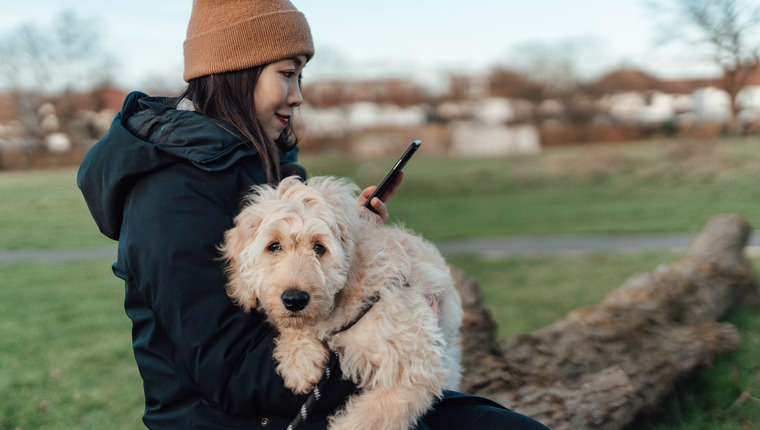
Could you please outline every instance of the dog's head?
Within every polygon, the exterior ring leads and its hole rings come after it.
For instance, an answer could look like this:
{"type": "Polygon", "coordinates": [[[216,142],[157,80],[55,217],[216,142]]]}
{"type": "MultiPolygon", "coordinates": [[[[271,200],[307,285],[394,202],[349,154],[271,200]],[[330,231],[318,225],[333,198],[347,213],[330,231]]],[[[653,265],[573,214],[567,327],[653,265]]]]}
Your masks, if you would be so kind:
{"type": "Polygon", "coordinates": [[[356,200],[358,188],[349,182],[329,177],[310,178],[305,184],[295,177],[285,178],[277,187],[265,185],[253,188],[242,211],[234,220],[234,227],[226,232],[220,250],[225,261],[228,280],[227,291],[232,300],[247,312],[255,308],[262,310],[277,326],[296,327],[327,318],[333,309],[335,296],[345,284],[354,253],[354,235],[359,223],[359,209],[356,200]]]}

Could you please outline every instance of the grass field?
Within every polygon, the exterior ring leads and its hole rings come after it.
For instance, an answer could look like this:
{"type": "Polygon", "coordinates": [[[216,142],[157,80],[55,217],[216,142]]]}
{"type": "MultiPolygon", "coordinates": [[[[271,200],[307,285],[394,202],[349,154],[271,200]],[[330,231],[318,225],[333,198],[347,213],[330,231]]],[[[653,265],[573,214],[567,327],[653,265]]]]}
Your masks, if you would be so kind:
{"type": "MultiPolygon", "coordinates": [[[[754,226],[760,226],[760,190],[756,181],[760,174],[760,139],[744,139],[707,142],[665,141],[613,146],[554,149],[540,155],[516,159],[456,160],[424,156],[424,148],[407,167],[404,186],[392,203],[393,218],[433,240],[478,236],[594,234],[700,230],[711,214],[732,212],[745,216],[754,226]]],[[[0,263],[0,429],[141,429],[142,400],[141,383],[130,350],[130,323],[122,311],[123,287],[110,271],[110,261],[54,264],[0,263]]],[[[499,337],[506,338],[544,326],[577,307],[593,304],[635,272],[650,271],[679,257],[678,253],[654,252],[515,257],[487,261],[464,255],[450,257],[450,261],[476,277],[499,324],[499,337]]],[[[755,309],[741,309],[728,316],[744,336],[741,346],[677,389],[676,395],[662,406],[662,415],[636,423],[635,429],[747,429],[760,424],[760,317],[755,309]]],[[[75,186],[74,169],[28,173],[0,173],[0,250],[106,246],[114,243],[99,234],[75,186]]],[[[361,185],[369,185],[382,176],[393,160],[363,161],[335,156],[305,156],[302,160],[312,174],[332,174],[352,177],[361,185]]]]}
{"type": "MultiPolygon", "coordinates": [[[[392,217],[432,240],[469,237],[681,231],[699,231],[709,216],[719,213],[739,213],[756,226],[760,226],[760,213],[757,209],[760,187],[754,186],[760,174],[760,138],[701,142],[664,141],[625,145],[576,147],[550,150],[541,155],[519,158],[455,159],[427,156],[423,147],[407,166],[404,185],[392,202],[392,217]]],[[[75,170],[55,170],[28,175],[22,172],[0,173],[0,249],[57,248],[101,246],[113,243],[98,233],[75,185],[75,170]]],[[[362,186],[374,184],[396,160],[390,159],[363,161],[335,155],[301,157],[312,175],[328,174],[352,177],[362,186]]]]}
{"type": "Polygon", "coordinates": [[[110,261],[67,264],[23,264],[1,265],[3,287],[0,291],[0,329],[3,334],[0,338],[0,429],[141,429],[143,402],[140,378],[132,355],[130,335],[131,325],[123,310],[123,288],[110,271],[110,261]]]}

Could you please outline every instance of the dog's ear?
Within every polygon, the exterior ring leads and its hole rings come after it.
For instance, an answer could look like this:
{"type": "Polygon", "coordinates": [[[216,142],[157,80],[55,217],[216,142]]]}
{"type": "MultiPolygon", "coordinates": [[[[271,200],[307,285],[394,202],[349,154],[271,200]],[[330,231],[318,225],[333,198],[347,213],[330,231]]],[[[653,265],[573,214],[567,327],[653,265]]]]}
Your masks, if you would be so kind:
{"type": "Polygon", "coordinates": [[[247,206],[235,219],[235,226],[225,232],[223,242],[218,248],[225,265],[224,271],[227,278],[226,290],[231,299],[246,312],[249,312],[257,307],[257,298],[252,288],[247,285],[242,274],[242,265],[243,252],[246,246],[254,237],[258,228],[261,223],[261,219],[257,212],[247,206]]]}

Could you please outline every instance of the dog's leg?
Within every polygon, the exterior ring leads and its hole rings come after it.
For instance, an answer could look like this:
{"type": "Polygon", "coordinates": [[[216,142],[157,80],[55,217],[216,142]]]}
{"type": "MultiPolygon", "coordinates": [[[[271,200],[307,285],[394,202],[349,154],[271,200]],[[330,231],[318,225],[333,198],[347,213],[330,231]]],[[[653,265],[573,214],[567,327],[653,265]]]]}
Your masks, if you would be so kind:
{"type": "Polygon", "coordinates": [[[282,329],[276,343],[273,356],[277,363],[276,371],[283,379],[287,388],[298,394],[309,393],[321,378],[326,364],[329,358],[329,352],[312,331],[300,329],[282,329]]]}
{"type": "Polygon", "coordinates": [[[449,373],[444,364],[445,346],[434,315],[427,306],[423,295],[408,297],[404,305],[412,303],[409,310],[396,305],[401,301],[378,303],[378,313],[367,315],[361,326],[356,326],[343,337],[335,340],[335,350],[339,352],[343,374],[359,384],[361,392],[350,397],[343,410],[330,419],[329,430],[408,430],[426,412],[431,408],[436,396],[440,396],[449,373]],[[376,337],[379,332],[385,332],[381,338],[376,337]],[[389,343],[382,339],[393,339],[389,343]]]}

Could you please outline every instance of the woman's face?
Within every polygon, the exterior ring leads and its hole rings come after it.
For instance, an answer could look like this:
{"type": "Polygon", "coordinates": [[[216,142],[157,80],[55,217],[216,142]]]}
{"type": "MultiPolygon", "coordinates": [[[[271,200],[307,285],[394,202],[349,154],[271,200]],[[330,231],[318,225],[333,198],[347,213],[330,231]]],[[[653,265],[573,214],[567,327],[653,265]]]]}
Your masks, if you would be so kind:
{"type": "Polygon", "coordinates": [[[262,70],[254,90],[256,114],[264,130],[271,139],[276,140],[291,120],[292,108],[301,105],[303,100],[300,87],[301,74],[307,59],[303,55],[267,64],[262,70]]]}

